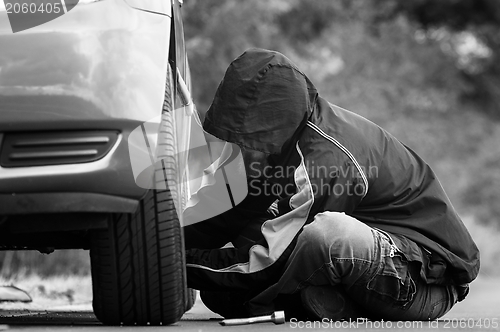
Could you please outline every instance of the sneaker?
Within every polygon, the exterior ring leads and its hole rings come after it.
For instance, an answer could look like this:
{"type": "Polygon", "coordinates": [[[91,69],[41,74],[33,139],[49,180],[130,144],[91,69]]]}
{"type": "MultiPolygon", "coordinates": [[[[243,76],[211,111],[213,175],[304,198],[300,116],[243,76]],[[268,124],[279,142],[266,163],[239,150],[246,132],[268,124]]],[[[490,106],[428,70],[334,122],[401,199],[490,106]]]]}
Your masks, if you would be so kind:
{"type": "Polygon", "coordinates": [[[342,320],[355,319],[361,317],[360,311],[342,288],[338,286],[309,286],[301,291],[301,297],[302,305],[307,313],[310,320],[318,320],[327,319],[335,321],[342,320]]]}

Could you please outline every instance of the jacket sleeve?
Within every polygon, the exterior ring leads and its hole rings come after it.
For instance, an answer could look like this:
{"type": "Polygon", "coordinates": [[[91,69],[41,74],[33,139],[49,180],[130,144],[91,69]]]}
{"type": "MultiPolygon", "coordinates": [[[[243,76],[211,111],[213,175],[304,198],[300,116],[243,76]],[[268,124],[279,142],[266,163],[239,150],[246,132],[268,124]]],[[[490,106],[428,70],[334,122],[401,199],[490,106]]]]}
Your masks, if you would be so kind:
{"type": "MultiPolygon", "coordinates": [[[[251,244],[238,248],[233,247],[214,249],[191,249],[186,251],[186,255],[187,277],[188,287],[200,290],[213,291],[221,291],[250,290],[253,292],[258,292],[278,281],[282,269],[295,245],[296,240],[295,238],[279,259],[272,265],[260,271],[251,273],[243,273],[227,271],[227,269],[239,264],[245,264],[248,260],[248,254],[251,244]]],[[[258,244],[265,245],[265,239],[258,240],[258,244]]]]}
{"type": "Polygon", "coordinates": [[[257,196],[249,194],[240,204],[228,211],[218,216],[184,228],[188,286],[197,289],[209,290],[234,289],[247,289],[249,279],[242,280],[234,277],[235,273],[224,273],[224,269],[248,261],[248,253],[251,246],[257,244],[265,245],[265,239],[258,239],[236,248],[232,246],[225,246],[229,243],[233,242],[245,233],[245,229],[253,229],[262,224],[264,218],[268,218],[267,209],[276,198],[272,196],[257,196]]]}
{"type": "Polygon", "coordinates": [[[238,205],[222,214],[201,222],[184,227],[185,248],[188,250],[193,248],[200,249],[213,249],[220,248],[232,241],[238,236],[245,227],[254,220],[265,216],[267,209],[272,203],[275,198],[270,196],[257,196],[249,193],[245,199],[238,205]]]}

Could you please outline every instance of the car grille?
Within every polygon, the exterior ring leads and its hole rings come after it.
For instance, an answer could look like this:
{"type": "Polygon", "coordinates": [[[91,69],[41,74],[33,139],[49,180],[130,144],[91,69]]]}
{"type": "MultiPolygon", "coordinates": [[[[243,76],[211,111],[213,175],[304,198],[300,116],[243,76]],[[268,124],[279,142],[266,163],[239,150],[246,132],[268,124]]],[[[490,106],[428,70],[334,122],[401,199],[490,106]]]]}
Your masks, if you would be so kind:
{"type": "Polygon", "coordinates": [[[4,134],[1,148],[0,159],[0,166],[5,167],[41,166],[50,165],[81,163],[94,161],[99,159],[106,155],[117,140],[118,132],[114,131],[74,131],[70,132],[47,132],[25,133],[8,133],[4,134]]]}

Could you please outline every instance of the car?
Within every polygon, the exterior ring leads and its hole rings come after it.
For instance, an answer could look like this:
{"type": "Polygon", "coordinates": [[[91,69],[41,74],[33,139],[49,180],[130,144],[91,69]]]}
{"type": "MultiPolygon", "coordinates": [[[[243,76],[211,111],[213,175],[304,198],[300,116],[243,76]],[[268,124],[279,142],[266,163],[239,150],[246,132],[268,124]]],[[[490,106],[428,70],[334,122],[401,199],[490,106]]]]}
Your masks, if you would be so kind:
{"type": "Polygon", "coordinates": [[[187,288],[182,229],[168,185],[159,186],[147,181],[166,182],[165,178],[153,178],[163,171],[157,162],[137,171],[142,158],[141,147],[156,149],[148,142],[160,142],[165,115],[192,103],[190,93],[191,85],[182,24],[182,0],[65,0],[57,16],[30,25],[30,20],[16,21],[32,9],[48,12],[50,2],[37,2],[37,6],[12,5],[8,0],[0,10],[0,250],[28,249],[48,253],[58,249],[90,249],[94,313],[106,325],[163,325],[175,323],[194,303],[194,292],[187,288]],[[146,130],[142,140],[135,141],[136,134],[146,130]]]}

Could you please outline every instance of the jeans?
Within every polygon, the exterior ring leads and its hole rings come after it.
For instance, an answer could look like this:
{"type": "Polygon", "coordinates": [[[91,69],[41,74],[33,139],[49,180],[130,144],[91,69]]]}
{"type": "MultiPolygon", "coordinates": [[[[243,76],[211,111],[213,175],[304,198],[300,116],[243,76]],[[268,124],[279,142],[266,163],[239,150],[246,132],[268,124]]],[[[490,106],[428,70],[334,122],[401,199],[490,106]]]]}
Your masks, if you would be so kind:
{"type": "Polygon", "coordinates": [[[419,264],[415,265],[407,260],[404,252],[395,245],[389,234],[373,228],[343,213],[325,212],[317,215],[313,223],[306,225],[298,238],[297,244],[286,264],[284,273],[280,279],[280,294],[293,294],[308,286],[319,286],[330,285],[343,287],[365,316],[372,319],[397,320],[434,320],[448,312],[457,301],[457,292],[454,286],[430,285],[419,279],[419,264]]]}

